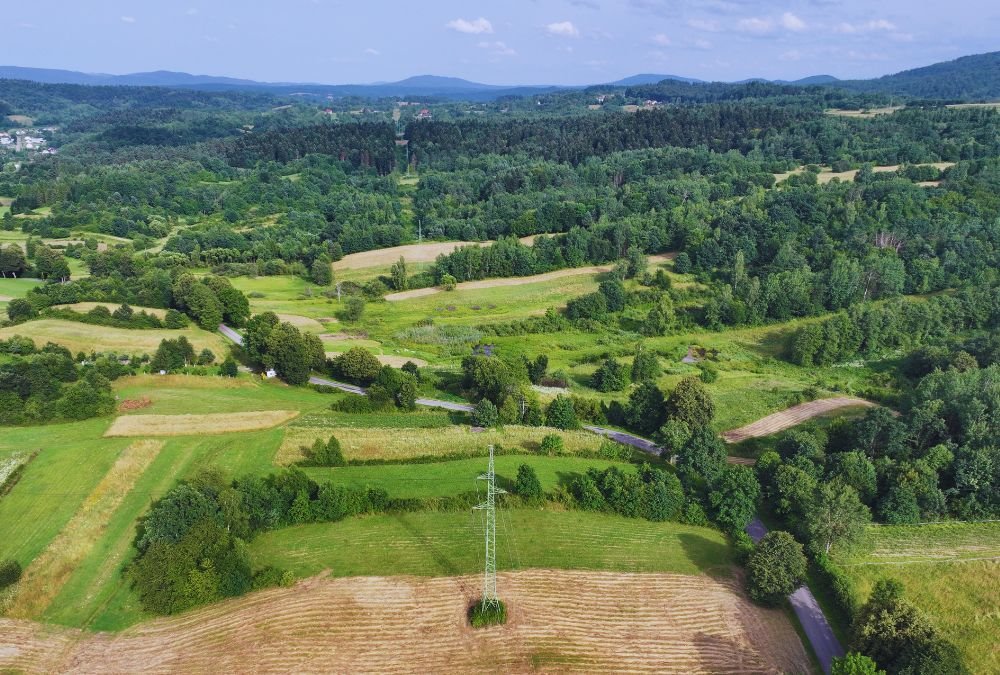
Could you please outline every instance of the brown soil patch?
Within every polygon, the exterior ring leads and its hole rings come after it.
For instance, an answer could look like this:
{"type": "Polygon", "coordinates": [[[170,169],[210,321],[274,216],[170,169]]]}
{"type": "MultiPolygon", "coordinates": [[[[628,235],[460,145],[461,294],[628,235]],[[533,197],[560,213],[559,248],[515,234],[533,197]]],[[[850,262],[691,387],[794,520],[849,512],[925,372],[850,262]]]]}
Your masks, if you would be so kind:
{"type": "Polygon", "coordinates": [[[146,396],[139,399],[126,399],[118,406],[118,410],[123,412],[143,409],[152,405],[152,400],[146,396]]]}
{"type": "Polygon", "coordinates": [[[835,397],[807,402],[767,416],[747,425],[723,433],[722,437],[728,443],[736,443],[751,438],[767,436],[799,424],[812,418],[837,409],[848,407],[872,407],[876,405],[863,399],[848,397],[835,397]]]}
{"type": "Polygon", "coordinates": [[[116,418],[103,436],[108,437],[157,436],[170,436],[232,433],[272,428],[297,416],[300,412],[296,410],[267,410],[229,413],[169,415],[129,415],[116,418]]]}
{"type": "MultiPolygon", "coordinates": [[[[524,277],[497,278],[458,283],[455,290],[473,290],[512,286],[516,286],[543,282],[571,276],[597,274],[607,272],[612,269],[613,265],[599,265],[558,270],[551,272],[524,277]]],[[[442,292],[440,287],[429,287],[385,295],[385,299],[391,302],[427,296],[442,292]]],[[[674,254],[649,256],[649,262],[653,264],[666,261],[673,258],[674,254]]]]}
{"type": "Polygon", "coordinates": [[[163,441],[141,440],[133,443],[123,450],[115,463],[63,529],[42,553],[27,569],[24,576],[17,586],[12,603],[7,613],[11,616],[23,618],[39,616],[52,601],[73,572],[88,554],[104,530],[115,511],[125,498],[139,477],[153,461],[163,445],[163,441]]]}
{"type": "Polygon", "coordinates": [[[0,630],[8,646],[0,650],[0,669],[53,672],[80,670],[91,672],[323,672],[527,672],[531,671],[719,673],[810,672],[811,666],[800,640],[783,612],[756,607],[743,595],[737,580],[667,574],[622,574],[601,572],[535,570],[500,574],[499,587],[510,611],[508,624],[475,631],[467,625],[466,610],[481,589],[479,577],[434,578],[382,577],[306,580],[289,589],[272,589],[174,617],[150,621],[118,634],[92,634],[0,618],[0,630]]]}

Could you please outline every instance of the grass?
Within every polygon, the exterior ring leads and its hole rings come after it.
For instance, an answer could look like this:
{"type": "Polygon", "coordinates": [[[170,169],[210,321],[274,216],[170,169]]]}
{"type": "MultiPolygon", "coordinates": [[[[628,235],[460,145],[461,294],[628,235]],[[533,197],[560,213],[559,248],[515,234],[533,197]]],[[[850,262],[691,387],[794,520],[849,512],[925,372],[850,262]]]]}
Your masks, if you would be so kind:
{"type": "Polygon", "coordinates": [[[57,319],[39,319],[18,325],[0,329],[0,339],[5,339],[17,334],[31,338],[40,346],[49,341],[65,346],[75,353],[97,351],[130,354],[154,353],[163,339],[175,339],[183,335],[191,342],[196,352],[208,348],[218,356],[226,353],[228,347],[221,336],[193,327],[178,330],[158,329],[152,330],[122,329],[57,319]]]}
{"type": "MultiPolygon", "coordinates": [[[[53,309],[69,309],[81,313],[85,313],[98,306],[103,306],[113,312],[121,306],[121,303],[96,302],[80,302],[70,304],[54,305],[53,309]]],[[[132,306],[133,311],[136,313],[142,312],[162,319],[166,317],[167,310],[158,308],[153,308],[137,306],[132,306]]]]}
{"type": "MultiPolygon", "coordinates": [[[[545,509],[502,510],[498,515],[497,569],[545,568],[730,575],[733,555],[722,534],[710,529],[671,523],[658,523],[582,511],[556,511],[545,509]]],[[[330,570],[334,576],[399,575],[448,576],[481,572],[482,563],[480,515],[476,512],[428,512],[353,518],[340,522],[297,526],[263,534],[251,544],[251,555],[255,565],[276,565],[303,577],[330,570]]]]}
{"type": "Polygon", "coordinates": [[[18,586],[8,615],[21,618],[36,618],[51,602],[73,571],[88,554],[114,512],[162,447],[162,441],[141,440],[133,443],[124,449],[108,472],[62,530],[39,557],[28,567],[18,586]]]}
{"type": "Polygon", "coordinates": [[[214,413],[232,413],[250,410],[285,410],[316,411],[327,408],[334,399],[304,387],[290,387],[278,381],[262,380],[248,376],[233,379],[215,376],[157,375],[141,375],[121,378],[114,383],[114,390],[120,399],[139,399],[147,396],[153,404],[136,414],[160,414],[165,415],[200,414],[208,410],[214,413]]]}
{"type": "Polygon", "coordinates": [[[182,436],[208,434],[223,434],[272,428],[286,422],[299,414],[296,410],[271,410],[222,413],[172,415],[153,415],[141,414],[121,416],[116,419],[104,434],[109,437],[166,436],[182,436]]]}
{"type": "Polygon", "coordinates": [[[905,596],[930,616],[943,633],[958,646],[972,672],[1000,672],[1000,651],[995,638],[1000,632],[1000,523],[949,523],[917,526],[870,526],[859,549],[847,555],[837,555],[834,560],[849,576],[862,599],[867,598],[875,582],[882,577],[895,578],[903,583],[905,596]]]}
{"type": "MultiPolygon", "coordinates": [[[[431,430],[418,428],[338,428],[334,434],[340,441],[345,458],[349,460],[399,460],[411,458],[471,453],[480,454],[490,445],[519,448],[532,451],[537,450],[543,437],[555,433],[563,437],[566,452],[570,454],[584,450],[596,450],[602,441],[601,437],[584,431],[560,432],[552,428],[508,426],[502,429],[489,429],[478,433],[463,425],[431,430]]],[[[280,464],[293,463],[303,458],[299,449],[302,445],[311,446],[315,440],[328,438],[332,433],[326,429],[289,427],[275,461],[280,464]]]]}
{"type": "MultiPolygon", "coordinates": [[[[378,487],[385,488],[392,497],[405,498],[419,498],[453,496],[482,489],[476,478],[486,470],[486,458],[471,458],[437,463],[338,467],[334,468],[309,467],[304,470],[315,482],[322,483],[328,481],[357,488],[378,487]]],[[[561,486],[567,487],[574,475],[584,473],[591,467],[602,470],[613,465],[621,466],[627,471],[632,469],[620,463],[604,460],[572,457],[524,456],[500,456],[494,457],[498,485],[512,491],[519,465],[525,464],[534,468],[544,491],[550,492],[561,486]]]]}

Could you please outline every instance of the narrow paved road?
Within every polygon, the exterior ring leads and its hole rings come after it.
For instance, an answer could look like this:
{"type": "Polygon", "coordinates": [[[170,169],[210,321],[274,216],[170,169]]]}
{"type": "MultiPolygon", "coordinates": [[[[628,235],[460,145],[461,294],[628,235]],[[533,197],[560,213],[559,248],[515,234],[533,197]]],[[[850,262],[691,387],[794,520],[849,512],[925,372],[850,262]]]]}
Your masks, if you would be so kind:
{"type": "MultiPolygon", "coordinates": [[[[832,659],[843,655],[843,650],[811,591],[803,585],[788,598],[825,672],[830,673],[832,659]]],[[[605,436],[620,443],[631,446],[658,457],[662,449],[647,439],[624,432],[592,425],[584,425],[584,429],[593,433],[605,436]]],[[[470,413],[474,407],[469,404],[424,398],[416,399],[417,405],[470,413]]],[[[310,384],[332,387],[352,394],[365,395],[363,387],[314,376],[309,379],[310,384]]],[[[748,533],[755,542],[759,541],[768,531],[757,517],[746,528],[748,533]]],[[[244,340],[239,333],[225,325],[220,325],[219,330],[224,336],[241,346],[244,340]]]]}
{"type": "MultiPolygon", "coordinates": [[[[844,655],[844,651],[818,603],[808,586],[802,585],[789,596],[790,603],[825,673],[830,673],[833,659],[844,655]]],[[[757,517],[747,526],[746,531],[756,544],[767,534],[767,528],[757,517]]]]}

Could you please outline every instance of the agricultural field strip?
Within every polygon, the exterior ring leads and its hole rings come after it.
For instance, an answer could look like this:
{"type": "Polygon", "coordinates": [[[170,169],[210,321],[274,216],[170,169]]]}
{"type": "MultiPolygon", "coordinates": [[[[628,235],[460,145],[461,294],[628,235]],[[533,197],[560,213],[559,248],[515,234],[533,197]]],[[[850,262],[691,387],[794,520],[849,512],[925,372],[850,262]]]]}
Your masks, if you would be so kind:
{"type": "Polygon", "coordinates": [[[869,526],[866,535],[866,542],[856,553],[836,559],[837,564],[844,567],[926,564],[1000,560],[1000,521],[961,523],[936,523],[907,526],[869,526]]]}
{"type": "MultiPolygon", "coordinates": [[[[599,274],[611,271],[613,265],[598,265],[563,269],[531,276],[487,279],[458,283],[455,287],[455,291],[472,290],[524,285],[544,282],[571,276],[599,274]]],[[[394,302],[432,295],[443,291],[438,287],[429,287],[388,294],[384,297],[386,301],[394,302]]],[[[655,264],[671,259],[673,254],[649,256],[648,261],[655,264]]]]}
{"type": "Polygon", "coordinates": [[[807,672],[810,667],[805,651],[782,611],[756,607],[743,596],[737,580],[685,575],[533,570],[498,575],[512,611],[508,625],[491,631],[475,631],[467,626],[464,612],[481,585],[478,576],[426,578],[399,577],[311,578],[288,589],[272,589],[172,617],[152,620],[119,634],[93,634],[0,618],[0,629],[18,649],[0,651],[0,669],[54,672],[87,663],[88,670],[107,672],[159,671],[308,672],[328,669],[333,662],[343,672],[465,672],[481,669],[484,663],[508,671],[571,669],[592,672],[807,672]]]}
{"type": "Polygon", "coordinates": [[[107,473],[81,505],[76,513],[46,548],[28,567],[23,578],[18,584],[8,614],[13,617],[30,618],[39,616],[56,596],[77,566],[87,555],[96,542],[112,516],[139,477],[153,461],[163,445],[163,441],[139,440],[126,447],[107,473]]]}
{"type": "Polygon", "coordinates": [[[806,402],[772,414],[739,428],[728,431],[722,434],[724,440],[728,443],[735,443],[752,438],[767,436],[800,424],[814,417],[845,407],[871,407],[875,405],[869,401],[863,399],[851,397],[834,397],[806,402]]]}
{"type": "Polygon", "coordinates": [[[129,415],[117,417],[104,435],[108,437],[151,436],[179,436],[209,434],[221,434],[266,429],[279,425],[299,415],[299,410],[266,410],[262,411],[177,415],[129,415]]]}

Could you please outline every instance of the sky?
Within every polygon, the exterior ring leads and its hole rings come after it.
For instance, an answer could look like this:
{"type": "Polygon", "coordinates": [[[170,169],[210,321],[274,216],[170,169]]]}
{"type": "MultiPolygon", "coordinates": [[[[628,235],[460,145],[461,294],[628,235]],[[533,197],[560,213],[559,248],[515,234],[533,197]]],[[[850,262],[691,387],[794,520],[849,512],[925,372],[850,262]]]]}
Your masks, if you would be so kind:
{"type": "Polygon", "coordinates": [[[172,70],[277,82],[360,83],[395,80],[422,74],[453,76],[493,84],[581,84],[606,82],[637,73],[656,73],[728,81],[750,78],[791,79],[824,73],[843,78],[868,78],[970,54],[1000,50],[1000,4],[995,0],[594,0],[505,0],[496,3],[465,0],[89,0],[35,0],[4,11],[5,28],[0,39],[0,64],[118,74],[155,70],[172,70]]]}

